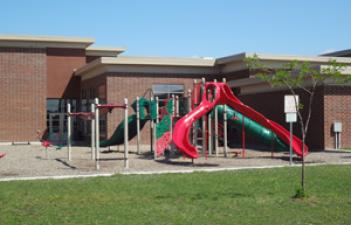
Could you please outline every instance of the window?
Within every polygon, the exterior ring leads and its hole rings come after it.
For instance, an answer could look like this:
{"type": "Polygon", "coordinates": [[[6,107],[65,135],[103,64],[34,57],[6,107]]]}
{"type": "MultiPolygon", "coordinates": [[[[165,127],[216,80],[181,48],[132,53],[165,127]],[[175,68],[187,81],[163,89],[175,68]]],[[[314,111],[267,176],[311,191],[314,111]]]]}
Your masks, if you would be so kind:
{"type": "Polygon", "coordinates": [[[164,99],[169,98],[173,95],[175,95],[182,96],[184,93],[184,85],[176,84],[156,84],[151,86],[155,97],[157,96],[161,99],[164,99]]]}
{"type": "Polygon", "coordinates": [[[68,102],[71,103],[71,111],[73,112],[77,111],[78,103],[77,105],[78,101],[75,99],[47,99],[47,113],[66,113],[67,109],[67,104],[68,102]]]}

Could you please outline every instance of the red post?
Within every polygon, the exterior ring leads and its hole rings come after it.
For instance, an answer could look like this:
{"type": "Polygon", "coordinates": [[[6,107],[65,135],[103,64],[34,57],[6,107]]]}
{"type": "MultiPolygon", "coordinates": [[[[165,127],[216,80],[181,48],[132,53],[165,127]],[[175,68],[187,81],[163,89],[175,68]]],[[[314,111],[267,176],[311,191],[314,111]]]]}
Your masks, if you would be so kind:
{"type": "Polygon", "coordinates": [[[245,155],[246,147],[245,132],[245,118],[242,114],[242,157],[244,158],[247,156],[245,155]]]}

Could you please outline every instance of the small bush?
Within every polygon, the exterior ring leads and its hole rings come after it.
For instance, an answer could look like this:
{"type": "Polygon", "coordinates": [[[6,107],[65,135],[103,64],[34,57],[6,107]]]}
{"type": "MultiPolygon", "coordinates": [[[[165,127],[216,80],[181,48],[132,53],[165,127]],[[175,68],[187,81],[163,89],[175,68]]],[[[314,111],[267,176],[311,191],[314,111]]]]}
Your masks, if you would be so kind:
{"type": "Polygon", "coordinates": [[[303,188],[299,187],[300,188],[297,188],[294,196],[292,197],[294,198],[301,199],[307,197],[307,196],[303,188]]]}

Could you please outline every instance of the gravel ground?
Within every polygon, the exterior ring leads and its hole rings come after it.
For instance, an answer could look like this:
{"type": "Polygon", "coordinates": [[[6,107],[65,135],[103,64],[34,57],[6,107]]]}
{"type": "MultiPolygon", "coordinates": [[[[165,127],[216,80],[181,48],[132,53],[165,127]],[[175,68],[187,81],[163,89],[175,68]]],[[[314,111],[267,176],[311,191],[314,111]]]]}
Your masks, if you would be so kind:
{"type": "MultiPolygon", "coordinates": [[[[100,170],[96,172],[95,165],[95,161],[91,160],[90,148],[86,147],[72,147],[72,161],[67,161],[67,148],[57,149],[54,147],[49,148],[47,158],[45,149],[40,146],[32,146],[25,145],[21,146],[0,146],[0,152],[6,153],[5,157],[0,159],[0,178],[19,177],[72,175],[81,175],[125,172],[124,166],[123,151],[113,151],[109,153],[101,153],[100,170]]],[[[129,154],[129,172],[157,171],[168,170],[193,170],[207,168],[222,168],[245,167],[272,166],[289,165],[289,155],[286,153],[274,153],[272,158],[272,153],[250,150],[246,150],[246,158],[242,158],[240,154],[236,157],[231,153],[229,157],[225,158],[220,154],[218,158],[209,156],[208,158],[202,157],[195,160],[193,165],[190,159],[186,159],[182,157],[178,157],[167,160],[163,157],[154,161],[150,153],[146,153],[139,155],[132,153],[129,154]]],[[[309,154],[306,158],[306,163],[310,164],[321,163],[337,164],[338,163],[351,163],[351,151],[323,151],[309,154]]],[[[240,149],[232,150],[240,153],[240,149]]],[[[299,163],[296,157],[294,163],[299,163]]],[[[108,149],[102,149],[103,152],[108,149]]]]}

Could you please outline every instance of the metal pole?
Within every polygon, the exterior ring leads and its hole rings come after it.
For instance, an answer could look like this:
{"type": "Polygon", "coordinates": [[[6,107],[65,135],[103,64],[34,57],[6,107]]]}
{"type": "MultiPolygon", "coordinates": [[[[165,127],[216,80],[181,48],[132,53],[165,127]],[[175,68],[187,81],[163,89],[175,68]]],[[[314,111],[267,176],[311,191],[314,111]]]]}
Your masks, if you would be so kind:
{"type": "MultiPolygon", "coordinates": [[[[195,121],[192,125],[192,130],[193,144],[196,148],[197,146],[197,128],[196,124],[197,126],[197,121],[195,121]]],[[[195,109],[196,105],[195,106],[196,102],[195,101],[197,93],[196,90],[196,88],[197,80],[193,80],[193,85],[194,91],[193,96],[194,94],[194,104],[192,107],[191,102],[192,102],[191,95],[189,100],[190,102],[190,110],[191,110],[193,106],[195,109]]]]}
{"type": "Polygon", "coordinates": [[[139,103],[140,99],[138,96],[136,99],[136,115],[137,119],[136,123],[137,127],[137,153],[139,156],[140,152],[140,101],[139,103]]]}
{"type": "Polygon", "coordinates": [[[228,155],[228,149],[227,145],[228,147],[227,131],[227,105],[224,105],[223,120],[223,127],[224,131],[223,129],[224,135],[223,134],[224,142],[224,156],[227,157],[228,155]]]}
{"type": "Polygon", "coordinates": [[[189,88],[188,93],[188,97],[187,101],[188,99],[187,103],[188,103],[187,105],[188,107],[187,106],[188,110],[186,111],[191,112],[191,102],[192,104],[191,100],[192,92],[189,88]]]}
{"type": "MultiPolygon", "coordinates": [[[[206,116],[203,116],[202,119],[202,152],[205,157],[206,155],[206,116]]],[[[205,82],[206,82],[205,78],[203,78],[201,79],[202,83],[202,87],[201,89],[202,91],[201,96],[202,98],[204,91],[205,93],[205,82]]]]}
{"type": "Polygon", "coordinates": [[[150,101],[150,111],[149,109],[150,115],[150,136],[151,138],[150,149],[152,153],[154,151],[153,146],[154,148],[154,122],[152,112],[153,112],[152,107],[154,99],[153,96],[151,96],[150,101]]]}
{"type": "Polygon", "coordinates": [[[213,139],[212,141],[212,122],[211,113],[209,113],[208,116],[208,155],[212,155],[213,148],[212,143],[213,139]]]}
{"type": "Polygon", "coordinates": [[[289,148],[290,162],[290,166],[293,162],[292,157],[292,147],[293,133],[293,124],[294,123],[290,122],[290,144],[289,148]]]}
{"type": "Polygon", "coordinates": [[[95,112],[95,145],[96,143],[95,152],[95,158],[96,170],[98,170],[100,169],[99,160],[99,154],[100,136],[99,119],[99,108],[97,106],[99,103],[99,99],[97,98],[95,98],[95,103],[96,107],[95,112]]]}
{"type": "MultiPolygon", "coordinates": [[[[224,156],[227,157],[228,157],[228,143],[227,126],[227,105],[224,105],[223,116],[223,126],[224,132],[223,136],[224,140],[224,156]]],[[[226,83],[226,78],[222,78],[222,82],[225,83],[226,83]]]]}
{"type": "Polygon", "coordinates": [[[94,157],[94,150],[96,146],[95,145],[95,104],[91,104],[91,111],[92,115],[91,122],[91,158],[93,161],[94,157]]]}
{"type": "Polygon", "coordinates": [[[175,103],[176,109],[176,117],[179,118],[179,96],[175,96],[176,104],[175,103]]]}
{"type": "Polygon", "coordinates": [[[340,134],[342,133],[338,132],[335,132],[335,148],[336,150],[340,149],[341,145],[341,141],[340,134]]]}
{"type": "Polygon", "coordinates": [[[170,118],[171,116],[170,121],[170,135],[172,138],[173,130],[173,125],[174,111],[174,101],[175,99],[173,94],[171,98],[172,98],[172,113],[170,113],[170,118]]]}
{"type": "Polygon", "coordinates": [[[245,158],[246,143],[245,136],[245,118],[242,114],[242,157],[245,158]]]}
{"type": "Polygon", "coordinates": [[[129,150],[128,139],[129,135],[128,126],[128,100],[126,97],[124,100],[125,109],[124,112],[124,168],[127,169],[129,168],[129,150]]]}
{"type": "Polygon", "coordinates": [[[159,112],[158,114],[159,108],[158,104],[159,102],[159,98],[157,97],[155,98],[156,106],[156,122],[154,123],[153,138],[153,143],[154,147],[153,145],[154,153],[153,151],[154,155],[154,160],[158,159],[157,158],[157,136],[156,138],[157,132],[157,126],[159,122],[159,112]]]}
{"type": "Polygon", "coordinates": [[[214,118],[215,122],[214,120],[215,132],[215,154],[217,158],[218,156],[219,140],[219,134],[218,125],[219,127],[218,118],[218,109],[219,108],[215,107],[214,116],[214,118]]]}
{"type": "Polygon", "coordinates": [[[71,132],[72,132],[71,129],[71,114],[70,116],[71,110],[71,104],[69,103],[67,103],[67,136],[68,152],[68,161],[71,161],[71,132]]]}
{"type": "Polygon", "coordinates": [[[173,138],[172,134],[173,136],[173,115],[171,112],[169,116],[170,116],[170,121],[169,128],[171,141],[172,143],[173,138]]]}
{"type": "Polygon", "coordinates": [[[156,123],[159,123],[159,99],[158,95],[155,99],[156,103],[156,123]]]}
{"type": "MultiPolygon", "coordinates": [[[[213,146],[212,145],[212,122],[211,111],[208,115],[208,155],[212,155],[213,146]]],[[[211,93],[209,89],[208,92],[208,99],[210,100],[211,97],[210,96],[211,93]]]]}
{"type": "MultiPolygon", "coordinates": [[[[192,108],[192,102],[191,98],[192,94],[192,92],[189,88],[188,92],[187,105],[187,113],[191,112],[192,108]]],[[[194,130],[195,128],[195,123],[193,123],[191,127],[191,131],[193,132],[189,133],[192,135],[189,137],[191,139],[194,146],[196,147],[195,140],[194,130]]]]}

